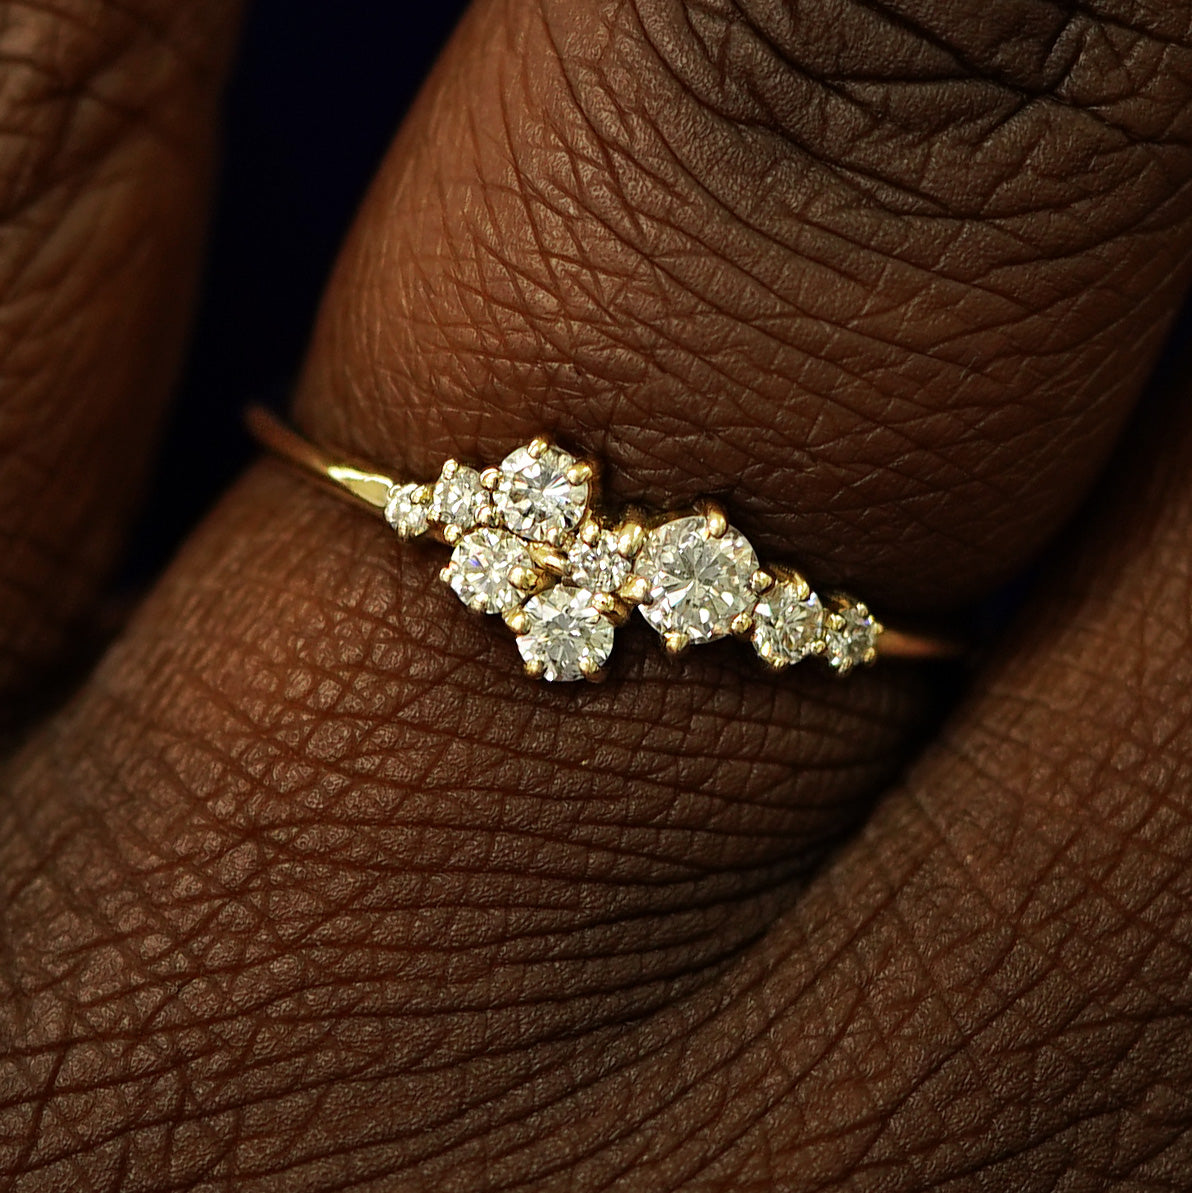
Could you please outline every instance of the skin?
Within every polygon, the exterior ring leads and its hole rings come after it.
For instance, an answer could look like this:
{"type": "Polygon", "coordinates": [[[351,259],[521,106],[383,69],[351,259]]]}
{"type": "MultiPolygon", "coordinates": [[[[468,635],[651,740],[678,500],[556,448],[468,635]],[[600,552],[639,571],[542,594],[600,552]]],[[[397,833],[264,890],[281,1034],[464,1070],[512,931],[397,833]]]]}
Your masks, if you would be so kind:
{"type": "MultiPolygon", "coordinates": [[[[17,1191],[316,1190],[1186,1190],[1192,1170],[1192,621],[1192,396],[1180,372],[1128,423],[1188,284],[1192,232],[1192,5],[1178,0],[767,3],[760,0],[482,0],[466,18],[384,163],[332,279],[295,409],[309,435],[424,479],[450,454],[487,463],[541,430],[602,458],[616,496],[664,504],[716,492],[765,556],[799,560],[818,584],[844,583],[885,613],[942,618],[1043,559],[1021,617],[961,685],[937,669],[893,665],[838,683],[814,666],[774,679],[731,644],[667,663],[645,629],[626,631],[608,684],[564,691],[523,681],[507,634],[469,616],[435,577],[442,553],[409,545],[276,462],[261,462],[223,500],[65,708],[22,729],[0,779],[0,1188],[17,1191]]],[[[235,14],[216,5],[139,3],[90,11],[78,45],[69,8],[0,8],[0,54],[25,69],[61,72],[84,137],[97,78],[125,119],[63,162],[61,125],[0,87],[5,121],[23,132],[0,176],[25,178],[29,193],[6,205],[0,321],[11,366],[0,385],[4,533],[45,567],[3,554],[5,694],[20,711],[71,661],[71,633],[97,595],[151,437],[124,435],[166,391],[186,303],[162,301],[163,277],[193,258],[213,101],[235,14]],[[87,458],[93,486],[130,486],[103,514],[92,567],[61,581],[97,488],[49,504],[20,470],[87,458]],[[84,403],[66,342],[94,345],[84,403]],[[190,167],[167,185],[159,156],[184,143],[190,167]],[[173,252],[170,265],[120,248],[119,234],[173,252]]]]}

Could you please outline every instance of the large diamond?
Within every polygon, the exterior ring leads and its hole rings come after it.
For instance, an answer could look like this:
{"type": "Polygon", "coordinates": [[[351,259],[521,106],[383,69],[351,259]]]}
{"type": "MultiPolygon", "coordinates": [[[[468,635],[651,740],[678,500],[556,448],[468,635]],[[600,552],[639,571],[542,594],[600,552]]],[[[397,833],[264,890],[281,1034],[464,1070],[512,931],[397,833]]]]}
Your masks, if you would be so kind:
{"type": "Polygon", "coordinates": [[[494,504],[507,528],[520,536],[533,540],[545,540],[552,531],[557,533],[571,531],[579,524],[586,510],[589,497],[589,484],[586,480],[575,484],[567,475],[577,465],[575,458],[555,446],[546,446],[539,451],[534,447],[519,448],[505,458],[499,469],[500,476],[494,495],[494,504]]]}
{"type": "Polygon", "coordinates": [[[488,495],[483,488],[478,470],[448,460],[434,488],[430,512],[431,519],[446,527],[456,527],[462,531],[468,531],[477,525],[480,512],[488,503],[488,495]]]}
{"type": "Polygon", "coordinates": [[[385,518],[402,539],[409,539],[417,537],[425,533],[428,527],[429,509],[425,501],[426,487],[415,484],[403,484],[395,487],[391,492],[389,501],[385,511],[385,518]]]}
{"type": "Polygon", "coordinates": [[[856,666],[872,662],[875,655],[877,638],[882,629],[863,605],[851,605],[826,616],[824,638],[826,646],[826,659],[833,668],[844,674],[856,666]]]}
{"type": "Polygon", "coordinates": [[[645,578],[651,590],[640,608],[644,617],[661,635],[678,634],[693,642],[709,641],[730,634],[734,617],[752,610],[756,600],[749,583],[758,566],[756,554],[744,536],[730,526],[720,538],[712,535],[703,516],[692,516],[665,523],[649,533],[634,566],[634,573],[645,578]]]}
{"type": "Polygon", "coordinates": [[[759,600],[754,613],[753,642],[758,653],[770,666],[781,667],[792,664],[821,649],[824,611],[817,594],[808,592],[805,585],[779,580],[759,600]]]}
{"type": "Polygon", "coordinates": [[[618,536],[613,530],[602,529],[593,539],[591,543],[584,541],[583,537],[577,538],[569,550],[568,559],[571,569],[571,579],[576,585],[596,592],[614,594],[618,592],[633,572],[633,563],[619,551],[618,536]]]}
{"type": "Polygon", "coordinates": [[[607,661],[613,648],[615,631],[613,624],[594,607],[593,591],[559,585],[531,598],[525,605],[526,629],[517,639],[517,645],[528,669],[553,682],[568,682],[590,677],[599,671],[607,661]]]}
{"type": "Polygon", "coordinates": [[[450,562],[444,572],[444,578],[463,603],[475,611],[498,614],[516,607],[525,595],[512,584],[510,574],[514,568],[534,569],[535,564],[525,544],[510,533],[489,528],[480,528],[462,537],[454,548],[450,562]]]}

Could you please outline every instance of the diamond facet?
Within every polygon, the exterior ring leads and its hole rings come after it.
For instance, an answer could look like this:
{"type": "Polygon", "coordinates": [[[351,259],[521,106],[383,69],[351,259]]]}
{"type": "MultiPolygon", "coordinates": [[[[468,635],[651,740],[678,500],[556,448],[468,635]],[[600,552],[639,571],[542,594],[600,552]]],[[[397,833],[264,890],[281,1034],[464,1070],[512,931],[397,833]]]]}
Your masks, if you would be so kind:
{"type": "Polygon", "coordinates": [[[620,552],[618,535],[612,530],[602,529],[590,544],[581,537],[576,539],[568,554],[572,580],[576,585],[600,593],[616,594],[626,582],[633,571],[632,561],[620,552]]]}
{"type": "Polygon", "coordinates": [[[593,591],[558,585],[526,601],[523,611],[526,618],[526,631],[517,638],[518,648],[527,666],[550,682],[567,682],[590,678],[603,668],[613,649],[615,631],[613,625],[593,606],[593,591]]]}
{"type": "Polygon", "coordinates": [[[500,476],[493,498],[494,504],[506,527],[519,536],[536,541],[545,540],[551,532],[569,532],[579,524],[587,508],[590,486],[587,480],[577,483],[568,478],[568,473],[577,466],[575,458],[555,446],[546,446],[537,452],[529,447],[518,448],[499,465],[500,476]]]}
{"type": "Polygon", "coordinates": [[[447,462],[434,488],[430,512],[431,519],[440,525],[457,527],[463,531],[469,531],[477,525],[480,512],[487,506],[489,498],[481,484],[479,471],[452,461],[447,462]]]}
{"type": "Polygon", "coordinates": [[[863,605],[850,605],[826,616],[824,638],[826,646],[826,659],[833,668],[843,673],[855,667],[872,661],[880,628],[878,624],[863,605]]]}
{"type": "Polygon", "coordinates": [[[425,487],[417,484],[402,484],[394,487],[390,495],[390,499],[385,511],[386,520],[402,539],[409,539],[417,537],[425,533],[428,527],[429,507],[425,501],[419,499],[425,495],[425,487]]]}
{"type": "Polygon", "coordinates": [[[817,594],[807,592],[805,585],[778,580],[759,600],[754,613],[753,643],[760,657],[771,666],[780,667],[792,664],[821,649],[824,611],[817,594]]]}
{"type": "Polygon", "coordinates": [[[461,538],[454,548],[450,562],[444,572],[444,577],[463,603],[473,610],[493,614],[500,614],[519,605],[525,596],[510,580],[510,574],[516,568],[534,569],[535,564],[525,544],[513,535],[490,528],[479,528],[461,538]]]}
{"type": "Polygon", "coordinates": [[[733,621],[739,614],[752,612],[757,599],[750,587],[750,579],[759,566],[756,554],[744,536],[730,526],[719,538],[711,536],[704,516],[690,516],[665,523],[649,533],[635,563],[634,572],[649,584],[649,592],[640,609],[647,622],[662,635],[680,635],[694,643],[714,640],[730,633],[733,621]]]}

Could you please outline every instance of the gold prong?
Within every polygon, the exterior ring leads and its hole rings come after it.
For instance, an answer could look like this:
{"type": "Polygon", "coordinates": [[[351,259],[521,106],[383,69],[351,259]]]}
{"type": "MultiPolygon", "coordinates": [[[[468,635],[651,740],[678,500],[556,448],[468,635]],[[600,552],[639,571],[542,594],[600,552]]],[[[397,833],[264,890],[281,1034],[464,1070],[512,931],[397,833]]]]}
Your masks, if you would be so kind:
{"type": "Polygon", "coordinates": [[[751,590],[758,595],[762,595],[771,589],[774,585],[776,581],[774,576],[765,570],[759,569],[752,574],[749,582],[751,590]]]}
{"type": "Polygon", "coordinates": [[[557,576],[565,576],[569,574],[571,569],[568,559],[561,553],[540,544],[533,544],[530,549],[531,554],[536,564],[541,568],[557,576]]]}
{"type": "Polygon", "coordinates": [[[697,507],[699,511],[704,517],[707,530],[709,535],[714,538],[721,538],[727,532],[729,524],[725,512],[717,503],[709,501],[702,501],[697,507]]]}
{"type": "Polygon", "coordinates": [[[452,478],[458,471],[460,467],[460,463],[456,459],[452,458],[446,461],[441,469],[442,476],[448,479],[452,478]]]}
{"type": "Polygon", "coordinates": [[[440,571],[439,576],[441,581],[446,584],[450,584],[453,577],[453,572],[450,566],[444,566],[440,571]]]}
{"type": "Polygon", "coordinates": [[[528,618],[524,610],[519,608],[513,610],[507,611],[504,616],[504,620],[509,629],[516,635],[521,636],[528,630],[528,618]]]}
{"type": "Polygon", "coordinates": [[[613,595],[606,593],[596,593],[593,597],[593,606],[603,615],[618,626],[625,624],[630,612],[626,604],[613,595]]]}
{"type": "Polygon", "coordinates": [[[484,527],[491,527],[497,524],[497,511],[490,505],[485,505],[478,508],[475,515],[477,524],[484,527]]]}
{"type": "Polygon", "coordinates": [[[463,535],[462,529],[456,525],[448,525],[443,528],[442,534],[446,543],[453,546],[459,542],[463,535]]]}
{"type": "Polygon", "coordinates": [[[588,483],[592,479],[594,472],[592,465],[585,461],[578,461],[566,471],[566,478],[570,484],[579,486],[588,483]]]}
{"type": "Polygon", "coordinates": [[[494,467],[488,467],[480,473],[480,483],[483,488],[490,492],[496,489],[500,479],[500,472],[498,468],[494,467]]]}
{"type": "Polygon", "coordinates": [[[731,632],[738,637],[743,637],[749,634],[753,627],[754,621],[752,614],[747,612],[743,612],[735,616],[730,624],[731,632]]]}
{"type": "Polygon", "coordinates": [[[597,664],[591,659],[583,659],[580,664],[581,671],[587,681],[593,683],[602,683],[607,677],[607,672],[605,668],[597,664]]]}
{"type": "Polygon", "coordinates": [[[550,439],[544,436],[536,436],[530,443],[527,448],[528,454],[535,460],[539,459],[542,455],[551,445],[550,439]]]}
{"type": "Polygon", "coordinates": [[[541,575],[533,569],[518,565],[511,569],[509,576],[509,581],[512,586],[522,592],[531,593],[537,591],[541,586],[541,575]]]}
{"type": "Polygon", "coordinates": [[[526,675],[532,679],[541,679],[545,671],[545,666],[541,660],[526,660],[523,664],[523,668],[526,675]]]}
{"type": "Polygon", "coordinates": [[[691,644],[689,636],[683,632],[672,632],[664,635],[664,646],[667,653],[672,656],[677,656],[684,652],[691,644]]]}
{"type": "Polygon", "coordinates": [[[650,584],[644,577],[636,576],[631,576],[621,587],[619,594],[623,599],[631,605],[640,605],[647,599],[650,593],[650,584]]]}
{"type": "Polygon", "coordinates": [[[418,504],[428,504],[431,500],[433,496],[433,485],[429,484],[423,484],[416,489],[413,494],[414,501],[418,504]]]}
{"type": "Polygon", "coordinates": [[[637,522],[626,522],[619,530],[617,536],[617,550],[625,558],[633,558],[640,549],[645,535],[644,528],[637,522]]]}
{"type": "Polygon", "coordinates": [[[579,532],[579,536],[583,543],[588,546],[592,546],[596,544],[599,539],[602,532],[601,526],[595,519],[589,518],[582,525],[579,532]]]}

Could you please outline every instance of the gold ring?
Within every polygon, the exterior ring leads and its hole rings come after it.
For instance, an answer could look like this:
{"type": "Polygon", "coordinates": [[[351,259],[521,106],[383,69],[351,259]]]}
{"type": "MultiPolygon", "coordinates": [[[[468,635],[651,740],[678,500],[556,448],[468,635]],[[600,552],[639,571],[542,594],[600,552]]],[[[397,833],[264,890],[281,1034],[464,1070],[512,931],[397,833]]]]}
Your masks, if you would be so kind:
{"type": "Polygon", "coordinates": [[[755,550],[716,503],[702,500],[689,509],[654,515],[633,507],[614,515],[600,504],[598,467],[541,436],[510,453],[499,465],[481,470],[449,459],[433,482],[405,482],[367,465],[334,455],[301,437],[263,408],[254,407],[245,415],[248,428],[263,446],[382,518],[404,539],[433,538],[454,548],[441,576],[470,610],[500,616],[514,633],[527,675],[553,682],[603,679],[617,630],[636,608],[671,654],[730,635],[750,641],[765,665],[777,671],[808,658],[821,657],[839,676],[883,658],[926,659],[956,657],[961,651],[953,641],[888,629],[860,602],[842,593],[818,594],[798,571],[785,565],[761,566],[755,550]]]}

